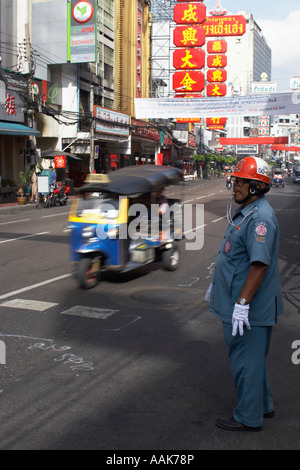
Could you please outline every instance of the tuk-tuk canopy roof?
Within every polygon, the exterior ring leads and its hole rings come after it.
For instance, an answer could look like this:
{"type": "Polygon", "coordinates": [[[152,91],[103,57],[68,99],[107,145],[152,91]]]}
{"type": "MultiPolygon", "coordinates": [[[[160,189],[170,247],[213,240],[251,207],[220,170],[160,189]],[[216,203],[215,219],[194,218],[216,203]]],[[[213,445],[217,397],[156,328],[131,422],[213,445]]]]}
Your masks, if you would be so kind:
{"type": "Polygon", "coordinates": [[[146,166],[130,166],[105,174],[97,174],[89,175],[86,180],[86,184],[79,189],[79,192],[88,192],[92,191],[99,192],[109,192],[124,195],[153,192],[164,187],[178,182],[183,179],[183,172],[177,168],[162,166],[144,165],[146,166]]]}

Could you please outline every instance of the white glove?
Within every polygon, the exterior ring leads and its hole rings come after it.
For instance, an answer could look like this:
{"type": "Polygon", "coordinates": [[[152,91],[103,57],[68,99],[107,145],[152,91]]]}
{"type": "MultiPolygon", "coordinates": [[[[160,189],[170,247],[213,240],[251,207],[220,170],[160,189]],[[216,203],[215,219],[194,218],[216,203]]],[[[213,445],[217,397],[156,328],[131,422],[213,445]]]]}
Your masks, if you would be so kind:
{"type": "Polygon", "coordinates": [[[204,299],[205,301],[210,302],[210,298],[212,286],[212,282],[206,292],[204,299]]]}
{"type": "Polygon", "coordinates": [[[243,329],[244,325],[246,326],[249,331],[251,328],[250,324],[248,320],[249,309],[250,305],[241,305],[236,303],[234,307],[232,318],[232,327],[233,325],[232,334],[235,337],[239,328],[239,333],[241,337],[244,333],[243,329]]]}

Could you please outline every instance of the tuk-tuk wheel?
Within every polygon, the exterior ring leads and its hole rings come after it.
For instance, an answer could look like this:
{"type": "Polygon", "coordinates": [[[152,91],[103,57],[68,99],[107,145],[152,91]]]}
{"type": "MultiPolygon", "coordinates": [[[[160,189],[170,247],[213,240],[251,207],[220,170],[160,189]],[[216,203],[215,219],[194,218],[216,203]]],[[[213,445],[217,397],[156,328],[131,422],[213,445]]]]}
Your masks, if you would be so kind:
{"type": "Polygon", "coordinates": [[[99,270],[100,266],[100,258],[90,258],[86,257],[88,258],[83,258],[79,261],[78,265],[77,274],[77,278],[79,285],[82,289],[89,289],[95,287],[98,283],[100,279],[100,274],[99,270]]]}
{"type": "Polygon", "coordinates": [[[177,269],[179,262],[179,251],[177,247],[173,245],[173,247],[167,250],[163,251],[162,256],[162,261],[164,268],[170,271],[173,271],[177,269]]]}

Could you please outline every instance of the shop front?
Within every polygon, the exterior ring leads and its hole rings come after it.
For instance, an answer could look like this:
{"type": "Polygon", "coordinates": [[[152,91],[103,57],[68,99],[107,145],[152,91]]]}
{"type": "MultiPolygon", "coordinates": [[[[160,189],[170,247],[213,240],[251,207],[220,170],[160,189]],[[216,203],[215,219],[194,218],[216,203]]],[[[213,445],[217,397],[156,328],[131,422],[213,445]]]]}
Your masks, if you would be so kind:
{"type": "Polygon", "coordinates": [[[131,122],[132,124],[132,130],[131,135],[132,137],[131,150],[135,165],[144,165],[150,164],[155,165],[158,161],[158,155],[161,151],[161,134],[159,128],[147,122],[139,120],[132,118],[131,122]]]}
{"type": "Polygon", "coordinates": [[[35,165],[35,155],[31,144],[34,138],[41,134],[31,127],[24,125],[24,103],[22,97],[16,92],[9,89],[4,82],[0,82],[0,169],[1,183],[2,187],[18,184],[19,172],[30,168],[31,165],[35,165]]]}

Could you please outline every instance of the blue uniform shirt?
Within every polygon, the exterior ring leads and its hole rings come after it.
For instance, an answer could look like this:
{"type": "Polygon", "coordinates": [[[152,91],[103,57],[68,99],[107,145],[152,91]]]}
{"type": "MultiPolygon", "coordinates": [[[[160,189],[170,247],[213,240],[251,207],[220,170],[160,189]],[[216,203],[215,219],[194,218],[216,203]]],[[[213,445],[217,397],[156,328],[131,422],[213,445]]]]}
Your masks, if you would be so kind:
{"type": "Polygon", "coordinates": [[[218,318],[227,323],[231,323],[234,306],[239,297],[246,280],[251,263],[258,261],[269,266],[259,288],[250,303],[249,320],[251,326],[271,326],[277,322],[277,315],[283,314],[283,306],[279,272],[278,263],[279,233],[279,225],[273,210],[264,196],[262,196],[242,209],[238,207],[232,220],[240,229],[235,226],[229,225],[221,246],[215,270],[210,300],[210,309],[218,318]]]}

